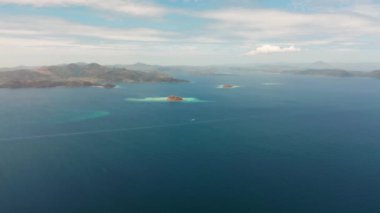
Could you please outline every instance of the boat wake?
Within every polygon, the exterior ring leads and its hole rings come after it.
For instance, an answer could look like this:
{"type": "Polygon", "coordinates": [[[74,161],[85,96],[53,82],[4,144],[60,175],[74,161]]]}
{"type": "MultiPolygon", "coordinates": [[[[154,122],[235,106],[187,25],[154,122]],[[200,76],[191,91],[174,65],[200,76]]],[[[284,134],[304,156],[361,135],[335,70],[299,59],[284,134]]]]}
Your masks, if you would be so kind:
{"type": "Polygon", "coordinates": [[[177,123],[168,124],[154,125],[137,127],[123,128],[105,129],[101,130],[85,131],[71,132],[52,134],[25,136],[16,137],[0,138],[1,143],[2,142],[18,141],[27,140],[40,139],[51,138],[64,137],[75,136],[92,135],[109,133],[134,131],[154,129],[162,128],[177,127],[193,125],[202,124],[214,123],[230,121],[237,120],[242,120],[251,119],[255,116],[245,116],[243,117],[234,117],[217,119],[201,120],[199,121],[195,119],[191,119],[190,121],[177,123]]]}

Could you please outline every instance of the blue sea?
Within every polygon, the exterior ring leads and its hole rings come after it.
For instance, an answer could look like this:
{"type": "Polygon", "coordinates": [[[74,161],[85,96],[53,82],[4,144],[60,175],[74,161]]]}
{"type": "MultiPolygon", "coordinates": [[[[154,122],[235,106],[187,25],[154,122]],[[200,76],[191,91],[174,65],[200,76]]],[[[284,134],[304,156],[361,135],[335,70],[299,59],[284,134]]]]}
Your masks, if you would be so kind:
{"type": "Polygon", "coordinates": [[[172,213],[270,213],[274,212],[309,213],[341,212],[346,213],[375,213],[380,211],[380,80],[361,78],[336,78],[256,73],[242,75],[197,77],[185,76],[192,83],[174,84],[124,84],[115,89],[85,88],[17,89],[0,89],[0,213],[172,213]],[[174,103],[156,101],[169,95],[176,95],[188,98],[188,102],[174,103]],[[221,89],[217,86],[226,83],[241,86],[233,89],[221,89]]]}

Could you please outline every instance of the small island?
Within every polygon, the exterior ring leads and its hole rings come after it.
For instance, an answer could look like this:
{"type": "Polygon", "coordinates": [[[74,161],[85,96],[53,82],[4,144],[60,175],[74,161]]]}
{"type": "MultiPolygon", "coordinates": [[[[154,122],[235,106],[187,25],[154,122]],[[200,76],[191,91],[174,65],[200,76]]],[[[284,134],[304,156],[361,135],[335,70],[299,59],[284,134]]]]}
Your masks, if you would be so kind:
{"type": "Polygon", "coordinates": [[[178,96],[172,95],[171,95],[167,97],[167,101],[172,102],[179,102],[183,101],[183,98],[178,96]]]}
{"type": "Polygon", "coordinates": [[[87,87],[110,88],[115,88],[117,83],[157,83],[161,82],[176,83],[187,82],[186,80],[176,79],[165,73],[160,71],[148,71],[150,72],[132,70],[124,68],[108,66],[104,66],[94,63],[89,64],[79,63],[75,63],[71,64],[68,64],[52,66],[47,66],[24,69],[13,69],[0,72],[0,88],[10,88],[14,89],[19,88],[40,88],[63,87],[87,87]]]}
{"type": "Polygon", "coordinates": [[[113,88],[117,87],[116,86],[115,84],[105,83],[107,84],[99,85],[95,86],[95,87],[108,89],[113,88]]]}
{"type": "Polygon", "coordinates": [[[157,103],[171,103],[175,102],[188,103],[203,103],[210,102],[206,100],[202,100],[195,97],[183,97],[172,95],[164,97],[154,97],[136,98],[126,98],[125,100],[129,102],[138,102],[157,103]]]}
{"type": "Polygon", "coordinates": [[[240,86],[232,84],[223,84],[219,85],[215,88],[222,89],[234,89],[240,87],[240,86]]]}
{"type": "Polygon", "coordinates": [[[223,88],[233,88],[235,86],[231,84],[225,84],[224,83],[223,88]]]}

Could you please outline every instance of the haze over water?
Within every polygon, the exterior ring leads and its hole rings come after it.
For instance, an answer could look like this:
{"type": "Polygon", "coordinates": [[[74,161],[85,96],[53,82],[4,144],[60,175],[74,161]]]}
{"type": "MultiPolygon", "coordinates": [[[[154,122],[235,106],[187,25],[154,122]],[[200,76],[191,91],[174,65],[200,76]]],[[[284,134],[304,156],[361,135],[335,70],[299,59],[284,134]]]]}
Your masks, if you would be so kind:
{"type": "Polygon", "coordinates": [[[380,196],[380,147],[379,143],[380,99],[380,85],[378,80],[359,78],[350,79],[269,74],[254,74],[247,76],[235,76],[191,77],[192,83],[174,84],[127,84],[118,89],[81,88],[73,89],[68,88],[0,90],[0,213],[39,212],[190,212],[377,212],[380,208],[378,200],[380,196]],[[128,102],[127,98],[165,97],[172,94],[184,97],[193,97],[206,102],[184,103],[146,102],[128,102]],[[215,88],[224,82],[242,86],[231,90],[215,88]]]}

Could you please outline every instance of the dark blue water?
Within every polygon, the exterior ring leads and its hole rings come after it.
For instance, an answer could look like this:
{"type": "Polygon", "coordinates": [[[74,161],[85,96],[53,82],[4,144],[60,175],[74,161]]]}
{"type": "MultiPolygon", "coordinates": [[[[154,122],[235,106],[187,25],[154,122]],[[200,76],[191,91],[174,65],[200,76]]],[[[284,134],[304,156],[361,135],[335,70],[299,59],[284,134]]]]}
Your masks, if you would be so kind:
{"type": "Polygon", "coordinates": [[[350,79],[257,74],[247,76],[220,76],[200,78],[192,78],[193,82],[188,84],[133,84],[110,90],[91,88],[69,89],[62,88],[40,89],[0,90],[0,213],[46,212],[50,213],[101,212],[161,213],[176,212],[232,212],[380,212],[380,80],[354,78],[350,79]],[[127,102],[124,98],[139,98],[171,95],[171,94],[208,100],[204,103],[141,103],[127,102]],[[226,90],[214,88],[221,83],[242,84],[241,88],[226,90]],[[42,136],[37,139],[29,136],[42,136]]]}

